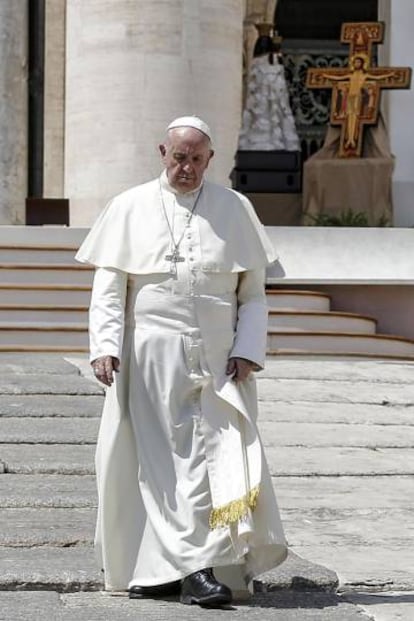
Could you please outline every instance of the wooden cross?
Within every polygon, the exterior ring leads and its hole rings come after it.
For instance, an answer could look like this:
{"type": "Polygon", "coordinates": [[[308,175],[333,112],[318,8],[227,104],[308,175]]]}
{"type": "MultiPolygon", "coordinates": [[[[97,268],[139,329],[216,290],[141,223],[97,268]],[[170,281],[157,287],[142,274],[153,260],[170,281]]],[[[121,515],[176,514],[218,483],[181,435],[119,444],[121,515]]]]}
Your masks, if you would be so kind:
{"type": "Polygon", "coordinates": [[[306,86],[311,89],[333,88],[330,117],[330,124],[341,126],[339,157],[360,157],[362,152],[363,129],[365,125],[375,125],[378,119],[381,88],[394,89],[410,88],[411,79],[411,69],[407,67],[372,67],[372,43],[379,43],[383,41],[384,27],[383,22],[361,22],[359,23],[343,23],[341,31],[341,42],[350,44],[348,67],[344,68],[309,68],[307,74],[306,86]]]}

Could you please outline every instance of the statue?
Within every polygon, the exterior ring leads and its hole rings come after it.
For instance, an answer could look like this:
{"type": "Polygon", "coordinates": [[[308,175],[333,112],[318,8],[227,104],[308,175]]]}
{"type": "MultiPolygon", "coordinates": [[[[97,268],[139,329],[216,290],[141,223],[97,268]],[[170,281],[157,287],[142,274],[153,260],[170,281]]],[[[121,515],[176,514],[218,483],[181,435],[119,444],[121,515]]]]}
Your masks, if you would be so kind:
{"type": "Polygon", "coordinates": [[[297,151],[300,149],[299,140],[289,102],[289,96],[283,66],[280,62],[280,38],[270,36],[274,25],[266,23],[256,25],[259,32],[259,37],[256,43],[250,68],[245,109],[244,109],[238,147],[239,151],[250,150],[258,150],[262,151],[281,150],[297,151]]]}

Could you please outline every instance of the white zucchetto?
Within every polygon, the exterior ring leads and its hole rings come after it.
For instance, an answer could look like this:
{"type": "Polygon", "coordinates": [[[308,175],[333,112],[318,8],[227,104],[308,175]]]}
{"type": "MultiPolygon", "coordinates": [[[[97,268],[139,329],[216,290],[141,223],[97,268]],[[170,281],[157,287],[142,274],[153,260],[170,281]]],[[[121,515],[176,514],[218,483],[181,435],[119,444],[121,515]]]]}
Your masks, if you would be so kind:
{"type": "Polygon", "coordinates": [[[211,131],[210,128],[203,120],[196,116],[190,115],[192,116],[185,116],[177,118],[170,123],[167,128],[167,132],[168,131],[175,128],[184,127],[189,127],[197,129],[203,133],[212,141],[211,131]]]}

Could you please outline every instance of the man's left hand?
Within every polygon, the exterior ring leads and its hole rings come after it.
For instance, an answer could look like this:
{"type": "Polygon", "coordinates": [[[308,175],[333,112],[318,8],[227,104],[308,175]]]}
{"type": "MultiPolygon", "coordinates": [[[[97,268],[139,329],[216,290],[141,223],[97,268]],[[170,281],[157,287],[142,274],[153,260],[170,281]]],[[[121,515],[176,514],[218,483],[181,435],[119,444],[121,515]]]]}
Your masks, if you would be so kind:
{"type": "Polygon", "coordinates": [[[250,374],[256,366],[252,361],[242,358],[236,357],[229,358],[226,369],[226,375],[232,375],[232,379],[237,383],[246,380],[250,374]]]}

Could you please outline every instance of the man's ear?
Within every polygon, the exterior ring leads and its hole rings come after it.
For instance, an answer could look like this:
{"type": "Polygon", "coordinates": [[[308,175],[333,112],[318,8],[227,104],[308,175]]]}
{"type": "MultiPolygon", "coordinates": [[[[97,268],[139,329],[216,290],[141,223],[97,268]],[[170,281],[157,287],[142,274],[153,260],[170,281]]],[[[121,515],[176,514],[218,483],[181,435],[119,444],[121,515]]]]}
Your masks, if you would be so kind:
{"type": "Polygon", "coordinates": [[[165,157],[166,153],[166,148],[164,144],[160,144],[159,146],[159,150],[162,157],[165,157]]]}
{"type": "Polygon", "coordinates": [[[214,150],[211,149],[210,151],[209,158],[208,162],[210,162],[210,161],[214,156],[214,152],[215,154],[214,150]]]}

